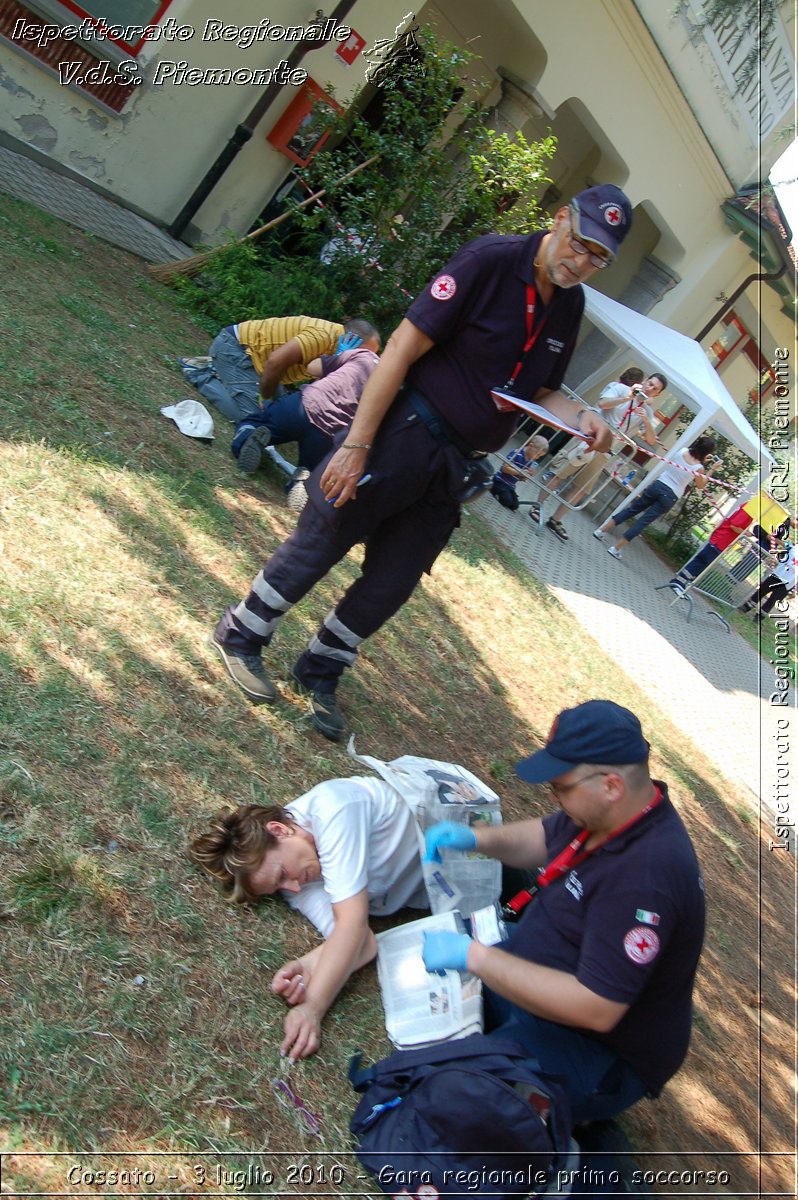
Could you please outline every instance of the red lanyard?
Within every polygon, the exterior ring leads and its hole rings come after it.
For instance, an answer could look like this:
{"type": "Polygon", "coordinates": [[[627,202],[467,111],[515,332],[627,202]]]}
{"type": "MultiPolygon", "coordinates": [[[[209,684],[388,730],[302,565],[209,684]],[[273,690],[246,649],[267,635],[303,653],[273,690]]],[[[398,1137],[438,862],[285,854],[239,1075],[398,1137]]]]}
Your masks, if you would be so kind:
{"type": "Polygon", "coordinates": [[[528,284],[526,288],[526,321],[527,339],[522,351],[521,355],[504,390],[511,390],[511,386],[515,381],[522,369],[524,361],[528,353],[534,345],[545,323],[545,316],[533,332],[535,310],[537,297],[535,287],[528,284]]]}
{"type": "Polygon", "coordinates": [[[645,401],[641,398],[633,394],[628,406],[621,420],[619,427],[623,430],[628,430],[632,416],[636,411],[644,406],[645,401]]]}
{"type": "Polygon", "coordinates": [[[518,916],[532,899],[538,890],[561,878],[576,866],[641,820],[663,799],[663,794],[655,784],[655,795],[649,804],[627,822],[613,831],[600,843],[588,850],[581,850],[591,834],[591,830],[582,829],[571,842],[540,872],[531,889],[524,889],[518,893],[504,906],[510,915],[518,916]]]}

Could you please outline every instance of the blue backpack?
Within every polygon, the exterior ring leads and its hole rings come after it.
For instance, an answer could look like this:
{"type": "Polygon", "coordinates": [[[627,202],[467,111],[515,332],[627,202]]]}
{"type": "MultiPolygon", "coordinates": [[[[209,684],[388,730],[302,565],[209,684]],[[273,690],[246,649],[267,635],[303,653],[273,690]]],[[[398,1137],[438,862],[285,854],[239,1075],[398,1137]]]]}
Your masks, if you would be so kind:
{"type": "Polygon", "coordinates": [[[466,1038],[410,1051],[398,1051],[369,1068],[360,1068],[360,1053],[353,1056],[348,1074],[355,1090],[363,1094],[349,1126],[358,1141],[357,1156],[385,1193],[430,1199],[444,1195],[451,1200],[487,1194],[499,1200],[545,1190],[553,1173],[564,1160],[570,1143],[570,1116],[567,1096],[558,1077],[546,1075],[519,1042],[476,1033],[466,1038]]]}

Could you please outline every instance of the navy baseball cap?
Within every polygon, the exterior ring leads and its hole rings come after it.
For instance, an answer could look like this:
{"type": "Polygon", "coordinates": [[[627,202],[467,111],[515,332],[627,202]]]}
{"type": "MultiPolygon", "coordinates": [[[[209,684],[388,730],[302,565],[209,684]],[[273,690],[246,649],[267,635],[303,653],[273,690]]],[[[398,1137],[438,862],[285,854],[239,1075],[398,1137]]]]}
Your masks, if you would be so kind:
{"type": "Polygon", "coordinates": [[[570,204],[575,232],[582,239],[596,243],[605,249],[614,257],[632,225],[632,206],[625,193],[614,185],[602,184],[588,189],[574,196],[570,204]]]}
{"type": "Polygon", "coordinates": [[[531,783],[545,783],[581,764],[621,765],[646,762],[650,747],[643,735],[639,720],[633,713],[609,700],[592,700],[561,712],[554,722],[548,736],[546,747],[516,765],[516,772],[523,781],[531,783]]]}

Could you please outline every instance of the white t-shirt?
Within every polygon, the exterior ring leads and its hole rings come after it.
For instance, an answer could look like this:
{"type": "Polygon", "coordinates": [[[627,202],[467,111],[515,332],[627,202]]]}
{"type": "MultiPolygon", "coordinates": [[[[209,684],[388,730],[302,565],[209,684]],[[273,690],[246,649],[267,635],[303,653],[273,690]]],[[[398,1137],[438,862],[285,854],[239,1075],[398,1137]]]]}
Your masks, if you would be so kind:
{"type": "Polygon", "coordinates": [[[694,475],[703,470],[703,464],[693,461],[687,449],[683,448],[675,454],[671,453],[669,456],[673,463],[682,465],[666,465],[657,480],[669,487],[678,498],[683,494],[694,475]]]}
{"type": "Polygon", "coordinates": [[[600,394],[600,400],[616,400],[623,399],[627,403],[617,405],[611,409],[601,410],[603,419],[615,430],[620,430],[623,423],[623,432],[632,437],[638,429],[645,430],[643,413],[654,426],[654,412],[649,403],[641,397],[642,403],[636,405],[628,425],[624,424],[629,402],[632,400],[632,389],[628,386],[616,381],[607,385],[600,394]]]}
{"type": "Polygon", "coordinates": [[[322,878],[305,886],[297,893],[281,893],[292,907],[303,913],[326,938],[334,926],[332,906],[367,888],[370,916],[390,915],[405,906],[428,909],[414,818],[407,805],[388,783],[370,776],[325,781],[287,805],[286,809],[301,827],[312,834],[321,866],[322,878]]]}

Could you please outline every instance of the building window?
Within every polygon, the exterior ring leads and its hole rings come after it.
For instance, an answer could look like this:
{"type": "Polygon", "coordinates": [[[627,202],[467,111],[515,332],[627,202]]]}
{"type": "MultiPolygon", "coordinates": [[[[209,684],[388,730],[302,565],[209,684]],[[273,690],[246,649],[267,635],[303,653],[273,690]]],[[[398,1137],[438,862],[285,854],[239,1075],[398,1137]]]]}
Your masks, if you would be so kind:
{"type": "MultiPolygon", "coordinates": [[[[83,0],[83,5],[71,0],[25,0],[25,5],[12,5],[24,13],[30,29],[37,25],[48,26],[47,37],[53,36],[49,26],[55,25],[68,32],[65,41],[80,44],[92,52],[118,47],[126,55],[137,54],[146,43],[146,30],[155,28],[173,0],[83,0]]],[[[29,53],[35,53],[31,48],[37,44],[33,37],[27,43],[21,35],[12,41],[22,41],[29,53]]],[[[5,1],[0,8],[13,7],[5,1]]]]}
{"type": "Polygon", "coordinates": [[[85,0],[81,6],[68,0],[26,0],[24,5],[15,0],[0,0],[0,38],[25,57],[30,58],[57,78],[61,85],[89,95],[113,112],[119,113],[136,90],[135,83],[139,77],[135,57],[148,42],[147,31],[156,27],[173,0],[85,0]]]}
{"type": "Polygon", "coordinates": [[[725,315],[722,322],[723,328],[706,352],[712,365],[717,368],[737,347],[744,339],[750,336],[739,318],[732,312],[725,315]]]}
{"type": "Polygon", "coordinates": [[[128,54],[137,54],[146,41],[146,30],[157,25],[173,0],[83,0],[82,4],[69,0],[26,0],[25,7],[42,20],[69,29],[76,27],[87,32],[91,43],[96,50],[104,42],[112,42],[128,54]]]}

